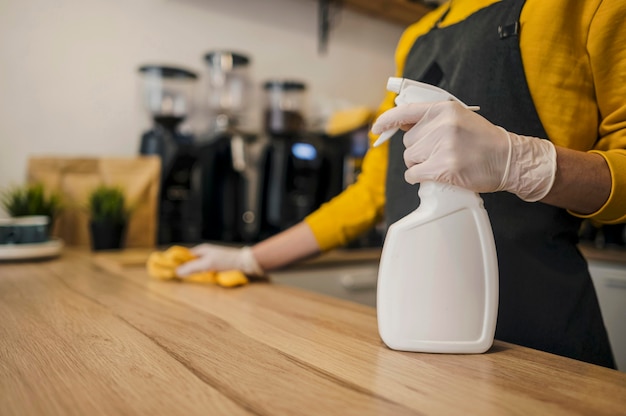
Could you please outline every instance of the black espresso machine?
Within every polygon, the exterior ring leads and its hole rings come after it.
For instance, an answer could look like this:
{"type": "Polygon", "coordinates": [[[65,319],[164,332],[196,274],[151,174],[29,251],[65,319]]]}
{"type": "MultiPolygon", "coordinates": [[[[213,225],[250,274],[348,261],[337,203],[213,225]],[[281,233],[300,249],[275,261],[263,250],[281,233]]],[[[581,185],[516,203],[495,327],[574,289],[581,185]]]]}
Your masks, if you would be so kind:
{"type": "Polygon", "coordinates": [[[263,219],[266,177],[269,147],[266,141],[247,126],[252,99],[252,86],[249,76],[250,59],[247,55],[233,51],[215,50],[205,54],[204,59],[206,66],[206,95],[207,111],[210,122],[208,129],[199,140],[197,153],[199,162],[194,169],[194,193],[198,201],[198,211],[201,218],[201,236],[203,240],[227,242],[253,242],[258,241],[270,235],[264,227],[263,219]]]}
{"type": "Polygon", "coordinates": [[[307,132],[306,107],[306,83],[294,80],[268,80],[263,85],[265,100],[263,112],[263,131],[268,139],[270,147],[267,192],[265,210],[265,220],[269,229],[276,231],[281,231],[297,223],[323,203],[341,191],[341,178],[334,174],[331,151],[335,149],[325,144],[324,136],[307,132]]]}
{"type": "Polygon", "coordinates": [[[254,242],[271,234],[261,229],[269,145],[261,136],[244,131],[242,120],[250,102],[250,84],[247,74],[249,59],[246,55],[225,51],[214,51],[206,54],[207,73],[206,82],[207,92],[206,109],[210,125],[202,134],[190,135],[181,132],[178,128],[188,113],[197,75],[182,68],[167,66],[146,65],[140,68],[144,89],[144,101],[153,119],[153,126],[141,137],[140,154],[158,154],[162,161],[162,170],[159,204],[158,244],[185,243],[198,243],[206,240],[228,242],[254,242]]]}
{"type": "Polygon", "coordinates": [[[161,159],[161,183],[159,196],[157,241],[160,245],[175,242],[195,242],[201,239],[197,224],[201,219],[192,195],[192,170],[197,162],[196,148],[193,136],[183,133],[180,129],[181,124],[189,114],[197,77],[196,73],[179,67],[155,65],[143,65],[139,69],[143,84],[143,102],[153,121],[152,127],[142,134],[139,153],[143,155],[158,155],[161,159]]]}
{"type": "Polygon", "coordinates": [[[227,83],[238,83],[243,85],[242,74],[236,76],[231,73],[248,64],[247,57],[237,54],[225,57],[226,52],[211,52],[205,58],[209,67],[209,101],[213,103],[214,117],[212,133],[201,156],[202,196],[202,237],[206,240],[249,243],[262,240],[295,224],[341,190],[340,177],[336,186],[332,186],[330,163],[322,136],[307,133],[303,106],[306,87],[304,83],[288,80],[272,80],[264,83],[263,125],[260,133],[255,134],[245,133],[242,120],[243,103],[249,102],[250,89],[235,87],[227,83]],[[248,94],[248,98],[236,96],[241,93],[248,94]],[[216,99],[224,94],[227,98],[216,99]],[[225,109],[223,103],[230,103],[225,109]],[[215,75],[224,72],[222,76],[215,75]]]}
{"type": "Polygon", "coordinates": [[[161,155],[163,163],[162,182],[159,209],[158,244],[213,242],[252,243],[262,240],[295,224],[343,189],[343,156],[336,142],[330,145],[323,135],[307,132],[305,106],[306,84],[290,80],[271,80],[263,84],[262,127],[259,133],[246,126],[249,111],[259,109],[251,106],[253,89],[248,74],[250,60],[246,55],[229,51],[211,51],[204,56],[206,67],[206,109],[210,124],[206,131],[194,137],[178,132],[178,125],[186,116],[196,75],[180,68],[147,66],[140,70],[144,81],[146,102],[154,121],[154,126],[142,136],[140,153],[161,155]]]}

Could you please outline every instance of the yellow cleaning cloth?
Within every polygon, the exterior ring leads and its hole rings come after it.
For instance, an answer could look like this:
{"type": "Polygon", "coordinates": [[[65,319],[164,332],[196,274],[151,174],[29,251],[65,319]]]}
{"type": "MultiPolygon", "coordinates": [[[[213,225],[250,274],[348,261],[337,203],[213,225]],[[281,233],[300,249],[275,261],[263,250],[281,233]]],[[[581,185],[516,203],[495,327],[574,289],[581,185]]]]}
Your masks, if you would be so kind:
{"type": "Polygon", "coordinates": [[[195,259],[197,257],[188,249],[181,246],[173,246],[164,251],[156,251],[150,254],[146,265],[149,275],[154,278],[162,280],[179,280],[198,283],[210,283],[225,287],[232,287],[248,284],[248,279],[245,274],[238,270],[218,271],[220,272],[212,271],[199,272],[192,274],[184,279],[176,275],[176,268],[180,265],[188,261],[195,259]]]}

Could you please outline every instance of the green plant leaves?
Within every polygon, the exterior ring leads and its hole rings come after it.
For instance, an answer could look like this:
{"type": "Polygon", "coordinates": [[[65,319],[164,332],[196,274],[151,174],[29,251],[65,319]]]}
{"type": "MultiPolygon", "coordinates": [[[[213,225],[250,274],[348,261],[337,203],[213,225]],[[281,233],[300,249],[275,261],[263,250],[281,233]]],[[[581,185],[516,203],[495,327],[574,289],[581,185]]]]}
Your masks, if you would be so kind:
{"type": "Polygon", "coordinates": [[[19,187],[15,187],[5,191],[0,195],[0,202],[5,210],[13,217],[32,215],[44,215],[49,216],[52,221],[55,216],[61,209],[61,199],[59,195],[54,193],[48,195],[45,191],[43,184],[37,183],[19,187]]]}
{"type": "Polygon", "coordinates": [[[123,189],[117,186],[100,185],[91,192],[88,201],[88,206],[92,221],[97,222],[107,222],[119,224],[125,223],[128,220],[129,212],[126,207],[125,197],[123,189]]]}

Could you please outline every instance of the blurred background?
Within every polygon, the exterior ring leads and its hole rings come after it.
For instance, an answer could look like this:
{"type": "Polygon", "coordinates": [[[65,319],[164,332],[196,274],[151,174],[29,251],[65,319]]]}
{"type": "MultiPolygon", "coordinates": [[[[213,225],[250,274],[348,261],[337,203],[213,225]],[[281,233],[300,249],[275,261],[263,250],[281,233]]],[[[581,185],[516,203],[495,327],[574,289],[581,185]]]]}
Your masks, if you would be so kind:
{"type": "MultiPolygon", "coordinates": [[[[114,156],[137,155],[141,134],[151,126],[151,119],[142,101],[139,67],[148,64],[171,65],[198,72],[200,85],[205,67],[204,55],[213,50],[234,50],[250,57],[249,76],[253,85],[251,99],[261,102],[262,82],[268,79],[296,79],[306,83],[310,114],[326,114],[334,109],[363,105],[374,108],[382,97],[387,76],[393,73],[393,52],[404,25],[374,18],[348,10],[335,11],[326,53],[319,53],[318,2],[310,0],[65,0],[0,0],[0,188],[24,182],[28,156],[44,154],[114,156]]],[[[207,92],[199,85],[192,98],[196,102],[182,128],[194,131],[205,128],[208,122],[203,96],[207,92]]],[[[250,113],[250,126],[259,126],[261,111],[250,113]]]]}

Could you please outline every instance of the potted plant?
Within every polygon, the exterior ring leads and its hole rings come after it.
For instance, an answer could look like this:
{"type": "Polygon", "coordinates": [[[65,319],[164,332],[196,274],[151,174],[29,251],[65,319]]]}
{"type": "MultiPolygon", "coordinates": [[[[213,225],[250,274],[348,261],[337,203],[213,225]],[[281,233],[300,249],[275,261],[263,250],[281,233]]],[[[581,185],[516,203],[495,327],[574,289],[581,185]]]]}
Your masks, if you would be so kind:
{"type": "Polygon", "coordinates": [[[54,221],[61,209],[61,199],[58,193],[46,192],[43,184],[39,183],[34,183],[7,189],[0,194],[0,202],[5,210],[13,219],[4,221],[14,228],[10,231],[14,242],[27,243],[37,243],[47,241],[54,224],[54,221]]]}
{"type": "Polygon", "coordinates": [[[88,201],[88,206],[90,217],[90,226],[92,245],[93,250],[118,249],[123,247],[123,240],[129,216],[129,210],[127,209],[124,191],[121,187],[105,185],[100,185],[89,194],[88,201]]]}

